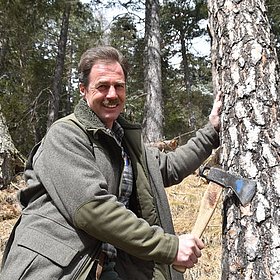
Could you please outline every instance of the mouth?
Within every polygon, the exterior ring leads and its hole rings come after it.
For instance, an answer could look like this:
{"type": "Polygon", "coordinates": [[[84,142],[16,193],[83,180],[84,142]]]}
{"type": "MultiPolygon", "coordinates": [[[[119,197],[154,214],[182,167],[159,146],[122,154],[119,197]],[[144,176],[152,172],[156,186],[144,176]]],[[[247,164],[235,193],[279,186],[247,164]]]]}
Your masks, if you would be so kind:
{"type": "Polygon", "coordinates": [[[112,100],[106,100],[108,99],[104,100],[102,104],[103,104],[104,107],[109,108],[114,108],[118,106],[119,105],[119,101],[118,99],[112,100]]]}

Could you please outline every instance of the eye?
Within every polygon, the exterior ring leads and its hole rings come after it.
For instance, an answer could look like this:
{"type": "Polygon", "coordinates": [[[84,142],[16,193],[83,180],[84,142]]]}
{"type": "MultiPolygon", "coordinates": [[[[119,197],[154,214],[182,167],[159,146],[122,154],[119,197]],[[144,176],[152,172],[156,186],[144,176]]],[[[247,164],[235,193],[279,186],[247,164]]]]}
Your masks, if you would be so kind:
{"type": "Polygon", "coordinates": [[[114,86],[116,87],[114,88],[121,90],[119,89],[124,89],[125,87],[125,85],[123,84],[118,84],[114,86]]]}
{"type": "Polygon", "coordinates": [[[107,85],[100,85],[96,88],[100,91],[104,91],[109,88],[108,87],[107,85]]]}

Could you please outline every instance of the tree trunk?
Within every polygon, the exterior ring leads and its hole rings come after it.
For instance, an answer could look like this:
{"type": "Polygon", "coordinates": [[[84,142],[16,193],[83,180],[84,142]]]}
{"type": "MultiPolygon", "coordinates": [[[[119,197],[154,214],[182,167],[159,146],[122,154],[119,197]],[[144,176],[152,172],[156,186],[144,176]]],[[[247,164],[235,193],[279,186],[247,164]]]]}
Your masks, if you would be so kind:
{"type": "Polygon", "coordinates": [[[159,9],[159,1],[146,0],[145,31],[146,48],[144,56],[144,85],[147,95],[145,107],[145,114],[143,124],[143,134],[145,142],[155,142],[162,139],[163,116],[162,97],[161,65],[161,50],[160,45],[161,41],[160,36],[159,9]]]}
{"type": "Polygon", "coordinates": [[[223,229],[222,279],[232,279],[236,280],[249,279],[259,280],[264,279],[280,279],[280,175],[279,157],[280,153],[280,129],[278,64],[275,50],[271,38],[264,0],[208,0],[210,28],[212,39],[212,57],[214,89],[216,93],[221,92],[224,97],[224,107],[222,115],[221,142],[222,147],[221,164],[227,170],[239,173],[241,176],[257,180],[257,192],[251,204],[243,208],[230,191],[225,192],[223,210],[224,219],[223,229]]]}
{"type": "Polygon", "coordinates": [[[17,150],[14,145],[8,130],[5,119],[2,113],[1,112],[1,106],[0,109],[0,189],[1,189],[9,184],[13,178],[16,173],[23,170],[24,164],[24,160],[23,158],[17,150]]]}
{"type": "Polygon", "coordinates": [[[53,83],[52,90],[49,101],[48,110],[48,119],[47,128],[49,128],[54,121],[58,118],[60,97],[62,89],[61,88],[63,74],[64,66],[64,62],[66,54],[66,47],[68,32],[69,20],[71,7],[71,3],[65,4],[65,9],[63,15],[61,29],[60,37],[58,45],[58,51],[55,70],[53,83]]]}
{"type": "Polygon", "coordinates": [[[191,82],[189,65],[188,53],[187,55],[188,50],[186,46],[186,35],[184,31],[182,30],[179,31],[180,36],[181,50],[182,55],[182,59],[184,74],[184,81],[186,89],[187,98],[187,101],[188,105],[191,101],[190,94],[191,96],[191,82]]]}

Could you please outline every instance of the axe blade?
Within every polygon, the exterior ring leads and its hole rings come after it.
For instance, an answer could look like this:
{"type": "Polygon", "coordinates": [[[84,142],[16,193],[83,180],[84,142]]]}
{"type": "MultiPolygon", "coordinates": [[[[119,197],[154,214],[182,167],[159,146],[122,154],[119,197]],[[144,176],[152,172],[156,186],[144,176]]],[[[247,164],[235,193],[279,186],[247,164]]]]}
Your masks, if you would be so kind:
{"type": "Polygon", "coordinates": [[[213,167],[209,167],[203,166],[200,171],[200,175],[210,181],[214,182],[224,187],[232,189],[233,191],[236,195],[242,205],[245,206],[252,201],[253,198],[256,192],[256,188],[257,182],[254,180],[247,179],[235,174],[230,173],[219,168],[213,167]]]}

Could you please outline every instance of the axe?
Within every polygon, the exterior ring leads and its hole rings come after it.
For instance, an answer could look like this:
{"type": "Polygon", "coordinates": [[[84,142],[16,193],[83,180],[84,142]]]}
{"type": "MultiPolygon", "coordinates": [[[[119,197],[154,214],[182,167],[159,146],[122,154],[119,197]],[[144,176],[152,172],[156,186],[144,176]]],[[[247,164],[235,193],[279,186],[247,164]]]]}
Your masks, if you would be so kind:
{"type": "MultiPolygon", "coordinates": [[[[200,176],[206,178],[209,183],[202,199],[200,207],[196,221],[191,233],[200,239],[211,218],[217,205],[223,189],[223,187],[231,189],[235,194],[238,199],[243,207],[250,203],[254,196],[256,191],[256,186],[257,182],[253,180],[245,179],[238,175],[227,172],[219,168],[215,167],[202,166],[200,169],[200,176]]],[[[174,265],[173,268],[179,272],[184,273],[186,269],[185,267],[179,266],[174,265]]]]}

